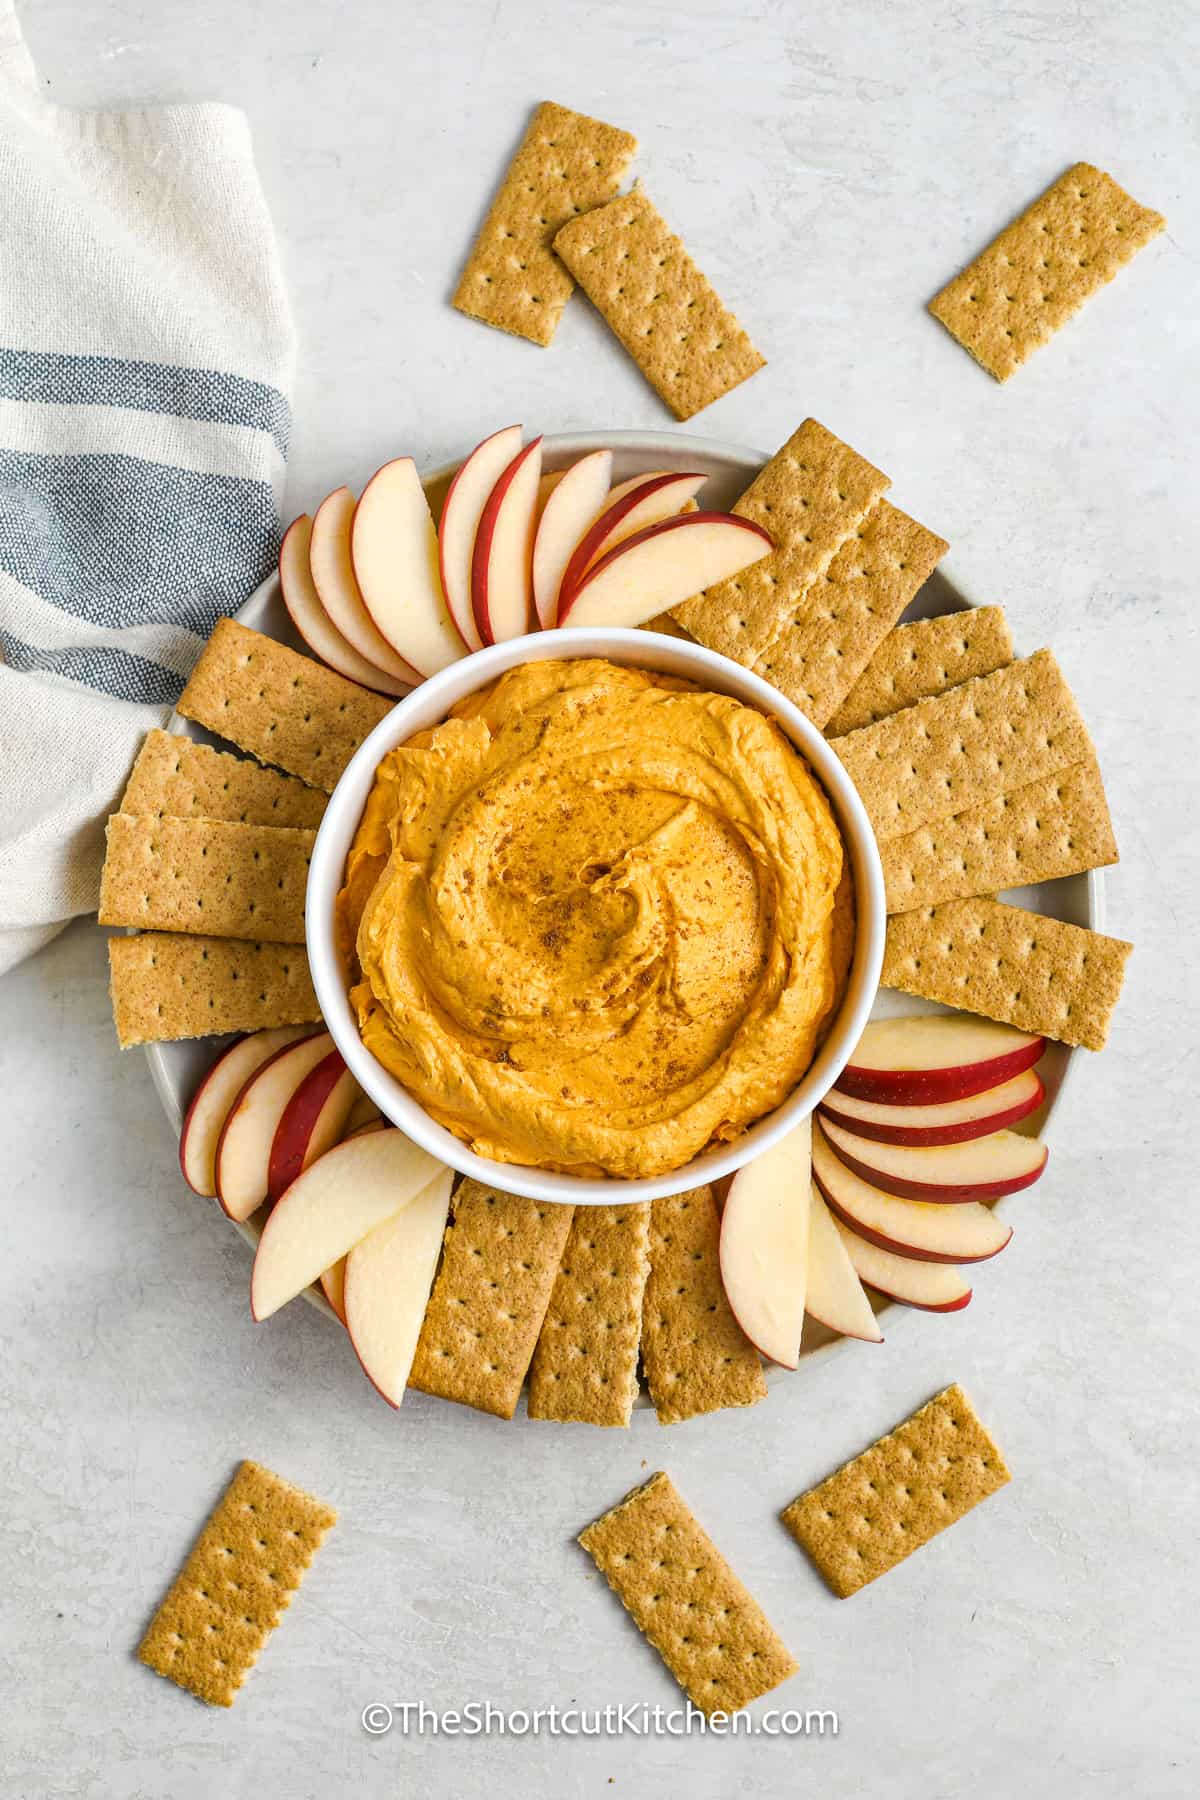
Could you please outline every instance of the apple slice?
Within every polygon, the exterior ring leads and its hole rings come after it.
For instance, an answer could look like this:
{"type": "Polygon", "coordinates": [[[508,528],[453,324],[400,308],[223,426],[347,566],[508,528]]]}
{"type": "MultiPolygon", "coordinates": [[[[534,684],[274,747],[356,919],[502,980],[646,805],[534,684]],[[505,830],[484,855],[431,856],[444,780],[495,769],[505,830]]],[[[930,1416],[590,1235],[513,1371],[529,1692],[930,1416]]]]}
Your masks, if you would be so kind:
{"type": "Polygon", "coordinates": [[[381,1117],[366,1122],[357,1126],[352,1130],[347,1130],[343,1135],[343,1141],[348,1141],[352,1138],[394,1128],[381,1117]]]}
{"type": "Polygon", "coordinates": [[[403,456],[384,465],[367,483],[355,510],[351,531],[352,566],[365,606],[378,630],[395,651],[423,676],[429,676],[463,656],[463,646],[443,596],[438,568],[438,544],[432,516],[413,459],[403,456]]]}
{"type": "Polygon", "coordinates": [[[631,478],[613,489],[571,548],[560,575],[555,615],[560,623],[569,609],[570,597],[591,567],[612,549],[648,527],[679,514],[704,483],[706,476],[692,472],[654,472],[631,478]]]}
{"type": "Polygon", "coordinates": [[[318,659],[348,679],[375,691],[397,696],[407,691],[412,681],[402,681],[367,662],[332,622],[319,599],[310,570],[310,551],[313,523],[307,515],[300,515],[288,528],[281,543],[279,559],[280,586],[285,605],[294,626],[308,647],[318,659]]]}
{"type": "Polygon", "coordinates": [[[895,1254],[867,1241],[837,1219],[831,1219],[831,1225],[838,1234],[847,1256],[859,1278],[890,1298],[919,1309],[934,1312],[953,1312],[965,1308],[972,1298],[972,1289],[957,1266],[920,1260],[895,1254]]]}
{"type": "Polygon", "coordinates": [[[366,1093],[360,1091],[355,1100],[346,1121],[344,1135],[349,1135],[364,1125],[380,1120],[382,1115],[378,1106],[366,1093]]]}
{"type": "Polygon", "coordinates": [[[342,486],[325,498],[313,516],[309,554],[312,581],[321,604],[332,623],[361,657],[408,688],[417,685],[422,678],[383,638],[367,610],[355,577],[351,552],[351,530],[357,502],[349,487],[342,486]]]}
{"type": "Polygon", "coordinates": [[[532,624],[532,562],[543,442],[540,436],[518,452],[496,482],[480,516],[472,551],[471,593],[474,618],[483,643],[489,645],[523,635],[532,624]]]}
{"type": "Polygon", "coordinates": [[[893,1105],[861,1100],[834,1089],[827,1093],[819,1109],[820,1115],[866,1139],[900,1145],[925,1146],[961,1143],[1008,1127],[1037,1110],[1045,1098],[1045,1086],[1034,1069],[1027,1069],[1006,1083],[965,1098],[924,1106],[893,1105]]]}
{"type": "Polygon", "coordinates": [[[452,620],[463,643],[470,652],[483,647],[472,604],[471,570],[474,545],[482,512],[498,480],[521,450],[522,426],[514,425],[492,434],[475,448],[459,468],[446,495],[438,530],[441,582],[452,620]]]}
{"type": "Polygon", "coordinates": [[[302,1037],[316,1035],[312,1026],[291,1026],[257,1032],[240,1038],[228,1047],[203,1078],[192,1099],[184,1119],[180,1139],[180,1165],[185,1180],[195,1193],[212,1198],[217,1192],[215,1164],[218,1141],[228,1115],[249,1078],[279,1051],[302,1037]]]}
{"type": "Polygon", "coordinates": [[[1002,1084],[1035,1064],[1045,1049],[1045,1039],[993,1021],[961,1015],[912,1015],[870,1022],[835,1085],[838,1090],[864,1100],[900,1105],[925,1105],[967,1097],[1002,1084]]]}
{"type": "Polygon", "coordinates": [[[362,1091],[336,1049],[314,1067],[296,1089],[283,1112],[272,1141],[268,1169],[268,1197],[277,1200],[307,1166],[343,1138],[351,1109],[362,1091]]]}
{"type": "Polygon", "coordinates": [[[811,1184],[811,1120],[806,1119],[767,1151],[735,1172],[723,1208],[719,1247],[721,1277],[727,1299],[741,1329],[760,1352],[783,1367],[797,1368],[805,1307],[811,1184]]]}
{"type": "Polygon", "coordinates": [[[840,1234],[838,1225],[830,1213],[815,1183],[810,1183],[809,1246],[805,1311],[814,1319],[842,1335],[872,1342],[883,1342],[883,1334],[840,1234]]]}
{"type": "Polygon", "coordinates": [[[899,1255],[932,1262],[962,1263],[986,1260],[1003,1249],[1013,1234],[988,1208],[974,1201],[950,1207],[891,1195],[868,1183],[840,1162],[829,1146],[822,1129],[816,1129],[813,1140],[813,1172],[824,1199],[836,1217],[869,1242],[899,1255]]]}
{"type": "Polygon", "coordinates": [[[1004,1130],[957,1144],[931,1147],[910,1147],[865,1139],[826,1119],[821,1127],[840,1161],[863,1179],[894,1194],[912,1199],[957,1204],[996,1199],[1032,1186],[1041,1176],[1048,1159],[1048,1149],[1039,1139],[1004,1130]]]}
{"type": "Polygon", "coordinates": [[[344,1256],[320,1275],[320,1286],[328,1303],[341,1323],[346,1324],[344,1297],[346,1260],[344,1256]]]}
{"type": "Polygon", "coordinates": [[[756,523],[732,514],[698,512],[668,518],[621,542],[591,567],[577,587],[563,598],[558,623],[567,627],[639,625],[765,557],[774,546],[770,535],[756,523]]]}
{"type": "Polygon", "coordinates": [[[215,1159],[216,1193],[227,1216],[238,1222],[246,1220],[268,1197],[270,1156],[278,1125],[293,1095],[310,1071],[328,1056],[335,1046],[329,1032],[321,1031],[282,1048],[247,1080],[230,1110],[218,1141],[215,1159]]]}
{"type": "Polygon", "coordinates": [[[362,1135],[337,1146],[308,1167],[279,1200],[264,1225],[255,1256],[251,1285],[251,1312],[256,1321],[264,1320],[300,1293],[384,1221],[405,1207],[438,1173],[441,1165],[396,1129],[362,1135]]]}
{"type": "Polygon", "coordinates": [[[437,1266],[448,1219],[453,1170],[443,1168],[409,1204],[377,1227],[351,1250],[346,1260],[344,1295],[346,1326],[364,1371],[382,1397],[396,1409],[402,1402],[437,1266]]]}
{"type": "Polygon", "coordinates": [[[602,450],[584,456],[565,472],[545,500],[537,525],[534,543],[532,573],[535,610],[542,629],[552,629],[557,622],[559,592],[563,574],[590,521],[599,513],[611,485],[612,451],[602,450]]]}

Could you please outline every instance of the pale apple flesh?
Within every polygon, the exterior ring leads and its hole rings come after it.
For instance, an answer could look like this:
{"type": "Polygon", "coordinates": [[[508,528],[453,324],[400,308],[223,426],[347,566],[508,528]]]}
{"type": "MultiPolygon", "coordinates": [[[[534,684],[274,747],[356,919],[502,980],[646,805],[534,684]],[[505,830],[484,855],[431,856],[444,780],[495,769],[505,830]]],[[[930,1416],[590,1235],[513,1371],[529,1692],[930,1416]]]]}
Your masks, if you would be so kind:
{"type": "Polygon", "coordinates": [[[369,481],[356,506],[351,531],[353,572],[366,607],[377,629],[395,651],[424,677],[432,675],[464,655],[463,644],[452,619],[441,587],[437,537],[428,502],[412,458],[400,457],[384,465],[369,481]]]}
{"type": "Polygon", "coordinates": [[[717,582],[729,578],[766,556],[773,547],[771,536],[754,522],[729,514],[697,512],[669,518],[623,541],[593,566],[565,601],[568,610],[560,615],[560,625],[568,627],[617,627],[643,624],[717,582]]]}
{"type": "Polygon", "coordinates": [[[349,1135],[364,1125],[381,1119],[381,1112],[376,1103],[364,1092],[360,1092],[357,1096],[346,1121],[345,1135],[349,1135]]]}
{"type": "Polygon", "coordinates": [[[255,1321],[265,1320],[316,1281],[376,1227],[406,1206],[439,1173],[440,1164],[396,1129],[364,1133],[333,1148],[308,1166],[279,1200],[266,1220],[256,1252],[251,1281],[251,1311],[255,1321]]]}
{"type": "Polygon", "coordinates": [[[474,616],[483,644],[490,645],[521,636],[530,629],[533,619],[533,556],[543,444],[540,436],[522,449],[498,478],[480,517],[472,552],[471,589],[474,616]]]}
{"type": "Polygon", "coordinates": [[[277,1200],[307,1165],[342,1139],[351,1109],[362,1092],[338,1051],[334,1050],[311,1070],[292,1095],[277,1126],[270,1152],[268,1170],[268,1197],[277,1200]]]}
{"type": "Polygon", "coordinates": [[[821,1129],[815,1129],[813,1140],[813,1173],[829,1209],[861,1237],[883,1249],[919,1260],[957,1264],[985,1260],[1001,1252],[1013,1234],[986,1206],[974,1201],[951,1206],[903,1198],[883,1191],[845,1167],[831,1149],[821,1129]]]}
{"type": "Polygon", "coordinates": [[[513,425],[490,435],[472,451],[459,468],[446,495],[438,527],[439,565],[443,590],[453,623],[467,651],[481,649],[483,640],[476,623],[472,601],[471,574],[473,550],[481,515],[497,482],[521,449],[522,426],[513,425]]]}
{"type": "Polygon", "coordinates": [[[798,1367],[804,1316],[808,1258],[811,1178],[811,1120],[805,1120],[776,1144],[736,1172],[730,1184],[722,1215],[719,1249],[722,1284],[732,1312],[743,1332],[760,1352],[781,1367],[798,1367]]]}
{"type": "Polygon", "coordinates": [[[883,1342],[883,1334],[833,1218],[816,1185],[810,1185],[810,1214],[807,1279],[805,1309],[809,1316],[841,1335],[871,1342],[883,1342]]]}
{"type": "Polygon", "coordinates": [[[453,1172],[444,1168],[403,1209],[374,1228],[347,1255],[343,1299],[347,1331],[363,1369],[380,1395],[395,1409],[403,1399],[439,1259],[448,1218],[453,1172]]]}
{"type": "Polygon", "coordinates": [[[704,483],[706,476],[693,472],[651,472],[622,482],[608,494],[590,522],[586,521],[562,568],[554,610],[555,619],[560,623],[569,609],[570,597],[591,567],[616,546],[650,526],[679,514],[704,483]]]}
{"type": "Polygon", "coordinates": [[[1040,1140],[1007,1130],[955,1144],[927,1147],[898,1145],[862,1138],[827,1119],[823,1124],[824,1134],[841,1162],[865,1180],[901,1197],[953,1204],[996,1199],[1026,1189],[1039,1179],[1048,1161],[1048,1150],[1040,1140]]]}
{"type": "Polygon", "coordinates": [[[180,1166],[185,1180],[197,1195],[216,1197],[216,1152],[220,1134],[234,1104],[250,1077],[279,1051],[303,1037],[316,1035],[311,1026],[291,1026],[266,1030],[242,1037],[230,1046],[206,1074],[195,1093],[185,1115],[180,1138],[180,1166]]]}
{"type": "Polygon", "coordinates": [[[858,1277],[888,1298],[919,1309],[934,1312],[953,1312],[965,1308],[971,1300],[973,1290],[958,1267],[950,1264],[920,1261],[885,1250],[861,1237],[839,1220],[833,1219],[832,1224],[858,1277]]]}
{"type": "Polygon", "coordinates": [[[557,622],[560,583],[571,556],[591,520],[601,508],[611,485],[612,451],[601,450],[582,457],[560,476],[542,505],[534,539],[532,572],[534,604],[538,621],[543,629],[552,629],[557,622]]]}
{"type": "Polygon", "coordinates": [[[961,1015],[916,1015],[871,1021],[834,1086],[859,1099],[894,1104],[932,1104],[965,1097],[999,1085],[1036,1064],[1045,1049],[1045,1039],[990,1020],[961,1015]]]}
{"type": "Polygon", "coordinates": [[[344,1297],[346,1257],[342,1257],[319,1277],[321,1289],[329,1305],[341,1323],[346,1324],[344,1297]]]}
{"type": "Polygon", "coordinates": [[[351,550],[351,531],[357,501],[348,487],[342,486],[325,498],[313,516],[309,553],[310,570],[315,591],[329,620],[363,659],[405,687],[415,686],[422,678],[382,637],[366,608],[354,574],[351,550]]]}
{"type": "Polygon", "coordinates": [[[249,1078],[231,1108],[218,1141],[215,1162],[216,1194],[226,1214],[237,1223],[249,1218],[268,1197],[270,1157],[278,1125],[292,1097],[307,1075],[335,1049],[330,1033],[322,1031],[282,1048],[249,1078]]]}
{"type": "Polygon", "coordinates": [[[1007,1082],[965,1098],[928,1105],[897,1105],[859,1100],[838,1090],[829,1091],[819,1109],[820,1115],[866,1139],[902,1145],[927,1146],[960,1143],[1011,1126],[1038,1110],[1045,1100],[1044,1084],[1034,1069],[1027,1069],[1007,1082]]]}
{"type": "Polygon", "coordinates": [[[411,682],[402,681],[367,662],[334,625],[320,601],[311,575],[310,552],[312,521],[307,515],[300,515],[288,528],[281,543],[279,561],[280,588],[286,609],[300,637],[317,658],[340,675],[366,688],[392,696],[398,696],[406,692],[411,682]]]}

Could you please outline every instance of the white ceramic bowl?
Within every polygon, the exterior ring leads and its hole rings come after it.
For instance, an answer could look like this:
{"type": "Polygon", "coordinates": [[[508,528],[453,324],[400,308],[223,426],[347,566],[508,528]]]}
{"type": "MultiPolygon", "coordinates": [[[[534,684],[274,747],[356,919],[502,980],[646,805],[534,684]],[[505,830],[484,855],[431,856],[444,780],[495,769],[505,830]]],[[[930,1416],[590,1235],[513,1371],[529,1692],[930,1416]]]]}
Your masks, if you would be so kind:
{"type": "Polygon", "coordinates": [[[858,795],[823,737],[790,702],[764,681],[709,649],[665,636],[630,629],[588,630],[580,628],[536,633],[476,652],[424,682],[382,719],[346,768],[324,813],[311,860],[306,903],[307,946],[314,985],[327,1028],[355,1077],[388,1119],[444,1164],[504,1190],[550,1202],[585,1204],[645,1201],[718,1180],[761,1153],[812,1111],[843,1068],[870,1014],[881,971],[885,924],[882,871],[873,833],[858,795]],[[837,1018],[808,1072],[784,1104],[734,1140],[665,1175],[635,1180],[580,1178],[482,1158],[436,1121],[364,1047],[348,1000],[335,947],[334,902],[342,883],[346,858],[382,757],[415,734],[441,722],[456,703],[513,667],[533,660],[594,657],[686,678],[705,689],[722,692],[773,716],[810,764],[832,803],[850,856],[856,891],[856,942],[848,984],[837,1018]]]}

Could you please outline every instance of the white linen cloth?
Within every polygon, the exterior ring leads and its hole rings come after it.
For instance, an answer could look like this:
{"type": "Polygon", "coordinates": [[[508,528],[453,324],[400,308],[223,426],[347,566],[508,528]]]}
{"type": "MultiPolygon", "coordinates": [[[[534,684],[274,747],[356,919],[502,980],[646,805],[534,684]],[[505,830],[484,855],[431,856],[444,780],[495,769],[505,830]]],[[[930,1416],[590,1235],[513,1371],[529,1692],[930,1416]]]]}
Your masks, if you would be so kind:
{"type": "Polygon", "coordinates": [[[235,610],[270,571],[277,549],[295,338],[245,117],[227,106],[204,104],[120,112],[75,112],[44,101],[10,0],[0,0],[0,973],[47,941],[73,916],[96,908],[105,816],[115,805],[144,731],[162,723],[216,618],[235,610]]]}

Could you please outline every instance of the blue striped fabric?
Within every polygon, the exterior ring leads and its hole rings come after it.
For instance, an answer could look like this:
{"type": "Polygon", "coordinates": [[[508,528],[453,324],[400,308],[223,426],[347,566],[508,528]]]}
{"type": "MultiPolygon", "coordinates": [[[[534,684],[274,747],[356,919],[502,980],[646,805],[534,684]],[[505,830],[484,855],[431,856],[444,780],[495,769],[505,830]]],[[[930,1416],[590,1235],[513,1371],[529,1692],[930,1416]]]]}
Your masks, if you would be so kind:
{"type": "Polygon", "coordinates": [[[12,632],[0,629],[5,661],[16,671],[36,670],[57,675],[99,690],[116,698],[148,704],[172,705],[182,689],[182,681],[174,672],[137,655],[112,647],[84,647],[55,651],[38,650],[24,643],[12,632]]]}

